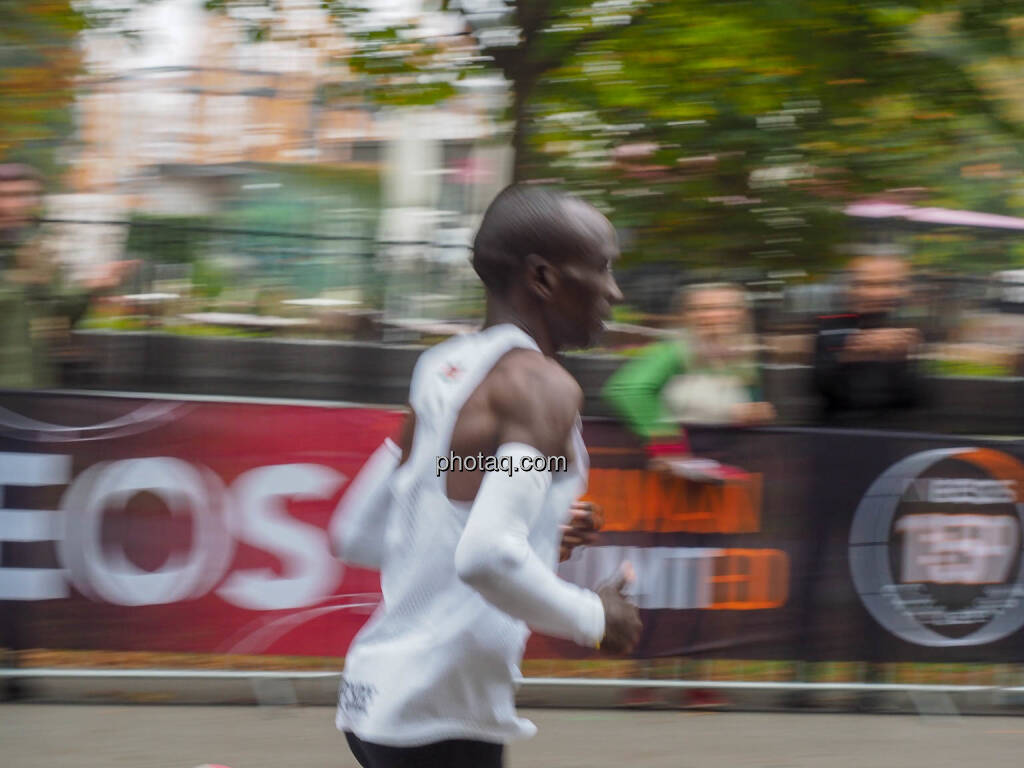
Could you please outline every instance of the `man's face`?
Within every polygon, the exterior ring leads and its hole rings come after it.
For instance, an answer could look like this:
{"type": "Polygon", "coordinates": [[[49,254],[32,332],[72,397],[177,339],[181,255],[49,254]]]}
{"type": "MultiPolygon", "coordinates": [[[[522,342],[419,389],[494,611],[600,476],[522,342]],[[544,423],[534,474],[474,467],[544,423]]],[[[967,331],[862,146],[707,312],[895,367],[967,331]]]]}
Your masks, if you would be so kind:
{"type": "Polygon", "coordinates": [[[0,230],[7,230],[18,229],[27,225],[31,222],[40,204],[40,187],[36,181],[28,179],[14,181],[0,182],[0,230]]]}
{"type": "Polygon", "coordinates": [[[722,287],[699,290],[689,297],[685,319],[686,326],[699,337],[710,340],[725,340],[731,338],[742,331],[745,312],[744,298],[736,289],[722,287]]]}
{"type": "Polygon", "coordinates": [[[611,317],[612,306],[621,302],[623,297],[612,273],[612,266],[620,254],[614,229],[608,220],[594,208],[582,202],[573,200],[565,203],[565,215],[571,217],[585,247],[581,255],[571,257],[557,267],[559,280],[549,305],[549,322],[557,347],[585,348],[593,345],[603,331],[605,322],[611,317]]]}
{"type": "Polygon", "coordinates": [[[907,281],[908,273],[906,265],[896,259],[876,258],[866,258],[853,263],[849,293],[852,311],[862,314],[887,314],[893,312],[906,298],[908,291],[907,281]]]}

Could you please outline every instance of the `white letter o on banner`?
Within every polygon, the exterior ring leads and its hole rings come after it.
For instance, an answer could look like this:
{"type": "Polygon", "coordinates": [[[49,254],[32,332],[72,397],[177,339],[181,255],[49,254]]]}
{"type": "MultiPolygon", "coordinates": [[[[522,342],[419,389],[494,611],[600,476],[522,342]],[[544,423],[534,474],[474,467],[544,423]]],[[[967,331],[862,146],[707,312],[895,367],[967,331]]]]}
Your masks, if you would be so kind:
{"type": "Polygon", "coordinates": [[[65,496],[62,506],[65,510],[66,530],[61,547],[63,560],[76,587],[84,594],[115,604],[139,606],[171,603],[205,594],[221,577],[230,564],[235,542],[226,532],[222,519],[228,499],[223,485],[215,475],[207,470],[201,473],[182,460],[164,457],[119,461],[92,468],[77,479],[65,496]],[[108,505],[125,505],[136,494],[149,491],[161,499],[173,515],[190,514],[193,521],[193,546],[187,554],[173,553],[157,571],[145,571],[133,564],[122,550],[104,552],[101,535],[104,511],[108,505]]]}

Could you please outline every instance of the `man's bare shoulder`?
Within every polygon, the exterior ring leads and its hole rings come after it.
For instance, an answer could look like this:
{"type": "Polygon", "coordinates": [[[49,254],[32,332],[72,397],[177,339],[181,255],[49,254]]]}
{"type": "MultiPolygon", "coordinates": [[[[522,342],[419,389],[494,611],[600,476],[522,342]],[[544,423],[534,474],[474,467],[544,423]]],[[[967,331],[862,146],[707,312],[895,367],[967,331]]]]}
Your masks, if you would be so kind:
{"type": "Polygon", "coordinates": [[[573,417],[582,403],[583,393],[578,383],[561,365],[535,350],[517,349],[506,354],[495,366],[488,378],[493,380],[494,390],[492,394],[493,402],[501,402],[514,410],[522,404],[538,405],[547,403],[569,411],[573,417]]]}
{"type": "Polygon", "coordinates": [[[486,382],[488,400],[499,422],[502,442],[516,441],[530,443],[551,456],[560,454],[583,401],[582,389],[572,376],[558,363],[533,350],[514,350],[503,357],[490,373],[486,382]]]}

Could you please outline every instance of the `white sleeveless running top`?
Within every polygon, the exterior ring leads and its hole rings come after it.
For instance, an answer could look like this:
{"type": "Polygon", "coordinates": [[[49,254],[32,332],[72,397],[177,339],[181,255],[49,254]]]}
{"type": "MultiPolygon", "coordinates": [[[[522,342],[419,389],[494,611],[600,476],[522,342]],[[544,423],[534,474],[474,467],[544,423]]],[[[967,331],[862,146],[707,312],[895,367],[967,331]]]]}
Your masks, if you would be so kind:
{"type": "MultiPolygon", "coordinates": [[[[514,700],[515,682],[529,630],[524,623],[499,610],[459,579],[455,567],[455,553],[472,505],[447,498],[445,475],[437,476],[437,456],[449,456],[452,433],[462,406],[504,354],[515,348],[539,349],[531,337],[513,325],[504,324],[451,339],[422,353],[414,369],[409,398],[416,415],[414,441],[409,459],[392,476],[393,499],[386,534],[381,576],[383,602],[353,641],[346,658],[335,725],[367,741],[392,746],[414,746],[447,739],[472,739],[501,743],[532,736],[537,730],[530,721],[517,717],[514,700]]],[[[557,565],[561,524],[567,521],[569,507],[585,490],[588,462],[578,419],[573,432],[575,465],[556,473],[528,539],[536,554],[554,570],[557,565]]]]}

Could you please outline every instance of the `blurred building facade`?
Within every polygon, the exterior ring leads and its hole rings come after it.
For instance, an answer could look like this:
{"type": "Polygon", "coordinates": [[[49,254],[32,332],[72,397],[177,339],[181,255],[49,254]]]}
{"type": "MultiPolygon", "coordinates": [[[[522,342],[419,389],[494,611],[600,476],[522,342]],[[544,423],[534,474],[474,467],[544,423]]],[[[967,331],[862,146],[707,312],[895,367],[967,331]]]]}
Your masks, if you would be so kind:
{"type": "MultiPolygon", "coordinates": [[[[367,98],[368,85],[344,64],[352,44],[322,10],[302,4],[283,14],[269,39],[252,42],[236,19],[199,10],[185,0],[163,0],[163,14],[149,15],[148,24],[174,23],[177,48],[158,36],[133,42],[109,33],[87,41],[89,67],[81,82],[77,104],[78,141],[69,154],[68,192],[48,200],[48,217],[63,220],[118,221],[136,214],[211,217],[246,201],[289,200],[291,210],[272,217],[250,216],[245,220],[290,231],[357,234],[378,240],[446,244],[436,252],[440,261],[464,260],[468,238],[485,205],[509,178],[507,143],[493,140],[502,128],[494,121],[504,95],[500,88],[465,88],[441,107],[378,108],[367,98]],[[374,194],[324,194],[331,181],[308,185],[282,184],[275,170],[302,171],[315,178],[317,170],[354,172],[377,181],[374,194]],[[373,220],[372,227],[345,227],[359,208],[356,218],[373,220]]],[[[60,224],[54,234],[67,263],[79,268],[124,255],[126,228],[60,224]]],[[[413,252],[401,248],[391,256],[401,261],[413,252]]]]}

